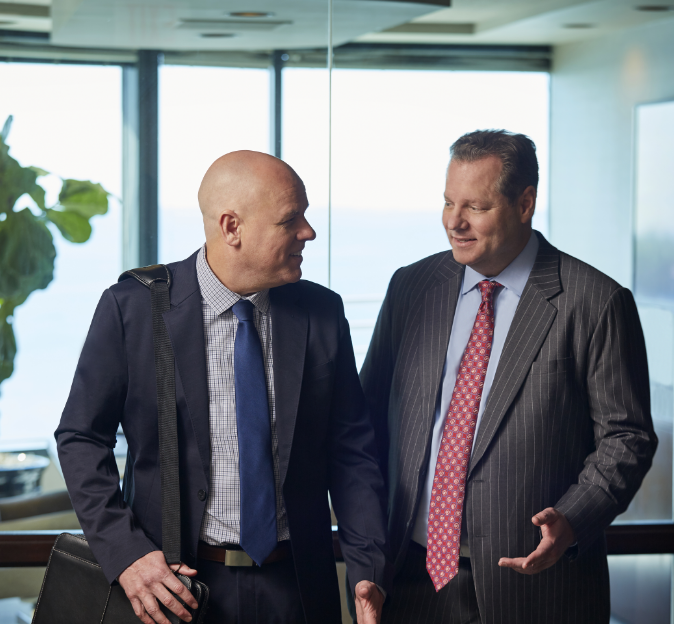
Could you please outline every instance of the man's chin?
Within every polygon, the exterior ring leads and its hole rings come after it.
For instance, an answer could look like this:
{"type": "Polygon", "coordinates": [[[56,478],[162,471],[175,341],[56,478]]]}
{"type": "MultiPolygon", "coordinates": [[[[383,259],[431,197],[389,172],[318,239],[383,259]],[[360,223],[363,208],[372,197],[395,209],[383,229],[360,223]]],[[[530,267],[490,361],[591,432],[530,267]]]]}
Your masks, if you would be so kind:
{"type": "Polygon", "coordinates": [[[283,285],[297,282],[301,279],[302,275],[302,270],[298,268],[299,269],[294,269],[288,272],[282,276],[280,285],[283,285]]]}
{"type": "Polygon", "coordinates": [[[453,254],[454,260],[460,264],[469,265],[471,264],[475,257],[475,254],[463,249],[452,247],[453,254]]]}

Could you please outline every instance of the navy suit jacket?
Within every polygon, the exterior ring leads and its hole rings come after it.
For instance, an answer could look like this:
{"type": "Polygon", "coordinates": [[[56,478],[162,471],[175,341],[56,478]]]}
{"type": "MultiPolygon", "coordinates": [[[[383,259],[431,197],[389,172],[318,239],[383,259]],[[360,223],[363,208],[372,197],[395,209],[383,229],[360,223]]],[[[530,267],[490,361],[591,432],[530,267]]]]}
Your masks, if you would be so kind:
{"type": "MultiPolygon", "coordinates": [[[[348,326],[339,295],[307,280],[271,289],[272,341],[280,473],[298,582],[308,623],[341,622],[338,588],[332,542],[328,490],[339,522],[339,538],[352,585],[365,578],[387,589],[385,491],[375,456],[374,437],[358,378],[348,326]]],[[[149,289],[133,279],[122,281],[104,292],[96,311],[76,371],[71,392],[55,435],[61,464],[73,505],[93,551],[110,583],[134,561],[161,546],[161,508],[156,387],[149,289]],[[122,491],[113,452],[120,422],[128,441],[129,449],[122,491]]],[[[196,568],[196,550],[210,483],[209,399],[201,298],[194,256],[168,266],[173,277],[170,289],[171,309],[163,315],[175,354],[176,389],[182,507],[182,560],[196,568]]]]}

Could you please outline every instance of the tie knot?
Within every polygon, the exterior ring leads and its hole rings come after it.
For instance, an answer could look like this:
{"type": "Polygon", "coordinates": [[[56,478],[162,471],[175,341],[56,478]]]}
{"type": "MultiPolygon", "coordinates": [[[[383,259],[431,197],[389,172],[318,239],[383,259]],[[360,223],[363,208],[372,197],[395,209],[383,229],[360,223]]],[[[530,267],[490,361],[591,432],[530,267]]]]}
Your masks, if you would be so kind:
{"type": "Polygon", "coordinates": [[[483,302],[491,302],[494,292],[497,287],[502,286],[498,282],[486,280],[478,282],[479,289],[480,287],[483,302]]]}
{"type": "Polygon", "coordinates": [[[236,316],[240,322],[253,321],[253,315],[254,305],[250,300],[240,299],[232,307],[233,312],[236,316]]]}

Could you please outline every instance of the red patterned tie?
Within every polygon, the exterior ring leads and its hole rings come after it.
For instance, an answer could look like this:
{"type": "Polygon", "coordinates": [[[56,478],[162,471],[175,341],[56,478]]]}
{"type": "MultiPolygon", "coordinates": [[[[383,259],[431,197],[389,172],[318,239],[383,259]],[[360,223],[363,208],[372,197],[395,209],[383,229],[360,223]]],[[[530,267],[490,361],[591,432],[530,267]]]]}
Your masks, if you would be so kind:
{"type": "Polygon", "coordinates": [[[468,344],[464,352],[446,419],[437,460],[429,511],[426,567],[437,592],[449,582],[458,572],[459,551],[466,476],[493,338],[494,323],[493,292],[501,284],[484,280],[478,283],[482,298],[468,344]]]}

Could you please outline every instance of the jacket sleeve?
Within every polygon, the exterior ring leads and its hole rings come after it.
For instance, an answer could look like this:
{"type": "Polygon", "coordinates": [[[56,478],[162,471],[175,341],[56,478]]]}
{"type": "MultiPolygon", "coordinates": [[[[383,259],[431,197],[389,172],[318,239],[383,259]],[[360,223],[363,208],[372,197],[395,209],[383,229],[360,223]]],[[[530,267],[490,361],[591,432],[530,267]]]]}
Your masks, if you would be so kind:
{"type": "Polygon", "coordinates": [[[392,278],[378,316],[373,334],[363,366],[360,373],[360,378],[371,420],[374,428],[379,461],[383,477],[388,487],[388,464],[389,446],[388,421],[389,401],[395,364],[395,351],[392,320],[392,312],[394,304],[394,282],[397,272],[392,278]]]}
{"type": "Polygon", "coordinates": [[[572,486],[555,506],[569,521],[574,531],[580,553],[596,539],[618,514],[626,510],[650,467],[657,444],[650,411],[649,377],[644,338],[635,302],[629,289],[621,288],[614,292],[603,310],[589,345],[587,389],[595,441],[595,450],[588,455],[577,483],[572,486]]]}
{"type": "Polygon", "coordinates": [[[109,582],[114,581],[131,563],[157,548],[146,536],[135,520],[133,513],[123,500],[113,449],[126,398],[128,379],[125,339],[121,315],[116,298],[110,290],[106,290],[99,302],[77,366],[70,394],[55,434],[60,462],[72,503],[86,537],[109,582]]]}
{"type": "Polygon", "coordinates": [[[336,364],[329,434],[330,445],[329,478],[330,495],[338,523],[338,532],[352,593],[357,583],[362,580],[374,582],[386,591],[390,591],[391,571],[389,566],[385,508],[386,504],[385,488],[376,457],[376,449],[373,430],[367,411],[357,372],[348,323],[341,308],[340,313],[340,341],[336,364]]]}

